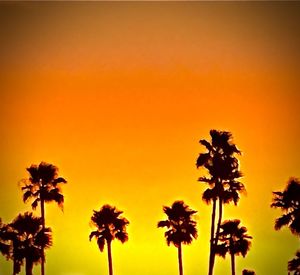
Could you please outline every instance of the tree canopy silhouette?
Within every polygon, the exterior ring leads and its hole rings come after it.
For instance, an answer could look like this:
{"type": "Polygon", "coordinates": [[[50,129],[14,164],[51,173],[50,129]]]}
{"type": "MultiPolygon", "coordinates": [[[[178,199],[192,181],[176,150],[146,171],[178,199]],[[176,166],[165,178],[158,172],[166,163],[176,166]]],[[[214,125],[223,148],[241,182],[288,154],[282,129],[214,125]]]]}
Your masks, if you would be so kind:
{"type": "Polygon", "coordinates": [[[10,242],[8,239],[7,233],[8,227],[7,225],[3,223],[1,217],[0,219],[0,253],[8,258],[9,258],[9,254],[10,242]]]}
{"type": "Polygon", "coordinates": [[[178,250],[179,275],[183,275],[182,254],[182,244],[190,244],[194,238],[195,240],[197,237],[196,221],[192,220],[192,216],[198,212],[191,209],[182,201],[175,201],[171,207],[164,206],[163,209],[164,212],[167,216],[167,220],[163,220],[158,222],[158,227],[165,227],[168,229],[165,233],[165,237],[168,245],[173,244],[178,250]]]}
{"type": "Polygon", "coordinates": [[[209,268],[208,274],[212,275],[213,273],[215,258],[215,253],[214,251],[218,241],[223,212],[223,205],[232,202],[237,206],[240,196],[239,194],[245,191],[245,186],[238,180],[243,176],[239,168],[239,163],[236,155],[241,154],[240,150],[235,145],[232,140],[232,134],[226,131],[210,130],[211,141],[203,140],[205,139],[200,140],[200,144],[206,148],[207,152],[203,153],[200,153],[196,163],[197,168],[204,167],[210,176],[201,176],[198,180],[209,185],[209,188],[204,191],[202,198],[207,204],[212,203],[212,208],[210,240],[210,245],[209,268]],[[217,203],[218,201],[218,220],[217,227],[215,230],[215,224],[217,203]]]}
{"type": "Polygon", "coordinates": [[[299,179],[295,178],[290,178],[284,191],[279,191],[273,192],[273,201],[270,207],[279,208],[283,211],[283,215],[277,219],[276,218],[275,225],[275,229],[278,230],[282,228],[283,226],[287,226],[294,235],[300,236],[300,183],[299,179]]]}
{"type": "MultiPolygon", "coordinates": [[[[273,198],[271,207],[282,209],[283,215],[275,220],[275,227],[274,225],[275,230],[280,230],[283,226],[287,226],[290,229],[291,233],[299,237],[300,235],[300,183],[299,179],[291,177],[288,181],[286,187],[283,191],[277,191],[273,192],[273,198]]],[[[288,262],[288,270],[292,272],[295,275],[300,275],[300,251],[297,251],[296,254],[296,258],[295,258],[288,262]]]]}
{"type": "MultiPolygon", "coordinates": [[[[58,168],[50,163],[42,162],[38,165],[32,164],[27,170],[29,174],[29,178],[22,181],[23,183],[22,189],[23,193],[23,201],[26,202],[31,199],[33,200],[32,204],[32,208],[35,210],[39,203],[41,208],[41,212],[42,224],[44,230],[45,228],[45,203],[55,201],[62,209],[64,201],[64,197],[61,192],[60,184],[65,184],[66,180],[63,178],[58,176],[58,168]]],[[[45,272],[44,267],[45,257],[44,253],[44,249],[42,248],[41,274],[44,275],[45,272]]]]}
{"type": "Polygon", "coordinates": [[[295,275],[300,275],[300,250],[296,252],[296,257],[288,262],[288,271],[293,272],[292,274],[295,275]]]}
{"type": "Polygon", "coordinates": [[[106,204],[98,211],[93,210],[93,215],[91,218],[92,224],[98,228],[90,233],[89,239],[96,238],[98,246],[101,252],[103,252],[105,244],[107,245],[108,255],[109,271],[109,275],[113,275],[112,255],[111,250],[111,243],[115,238],[123,243],[128,240],[128,235],[126,231],[126,227],[128,226],[129,222],[127,219],[121,216],[123,212],[116,209],[116,207],[106,204]]]}
{"type": "Polygon", "coordinates": [[[41,262],[42,256],[43,248],[47,248],[51,247],[52,243],[52,237],[50,228],[45,228],[43,229],[41,217],[34,217],[32,213],[26,212],[26,213],[18,215],[12,222],[6,226],[5,232],[3,238],[6,242],[7,248],[5,252],[5,256],[9,259],[13,260],[13,275],[20,273],[21,267],[25,262],[25,269],[26,275],[32,275],[33,265],[41,262]]]}
{"type": "Polygon", "coordinates": [[[226,254],[229,253],[231,257],[231,267],[232,275],[235,275],[235,255],[241,255],[245,257],[250,248],[251,242],[248,240],[253,238],[246,234],[247,230],[245,226],[240,227],[240,220],[237,219],[233,220],[227,220],[222,223],[221,227],[221,231],[219,237],[219,242],[216,247],[215,253],[225,258],[226,254]]]}

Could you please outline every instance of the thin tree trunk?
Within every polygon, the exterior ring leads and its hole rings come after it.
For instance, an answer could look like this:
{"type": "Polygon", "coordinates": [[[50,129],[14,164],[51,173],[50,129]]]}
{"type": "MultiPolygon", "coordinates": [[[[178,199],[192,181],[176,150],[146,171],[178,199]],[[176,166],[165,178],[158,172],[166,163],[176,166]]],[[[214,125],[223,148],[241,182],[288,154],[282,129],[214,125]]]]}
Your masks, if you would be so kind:
{"type": "Polygon", "coordinates": [[[216,233],[215,241],[215,245],[217,245],[219,237],[220,231],[221,222],[222,222],[223,206],[222,199],[219,198],[219,214],[217,226],[216,233]]]}
{"type": "Polygon", "coordinates": [[[234,253],[231,253],[231,265],[232,275],[235,275],[235,257],[234,253]]]}
{"type": "Polygon", "coordinates": [[[211,227],[210,245],[210,249],[209,264],[209,270],[208,275],[212,275],[213,274],[214,258],[214,241],[215,227],[215,223],[216,205],[216,199],[213,200],[212,210],[211,227]]]}
{"type": "MultiPolygon", "coordinates": [[[[45,215],[44,200],[45,199],[41,198],[41,213],[42,223],[43,233],[45,230],[45,215]]],[[[45,258],[44,247],[42,243],[42,249],[41,253],[42,251],[41,260],[41,275],[44,275],[45,273],[45,258]]],[[[41,192],[42,194],[42,189],[41,192]]]]}
{"type": "Polygon", "coordinates": [[[107,241],[108,254],[109,270],[109,275],[113,275],[113,270],[112,261],[111,246],[111,241],[109,241],[108,243],[107,241]]]}
{"type": "Polygon", "coordinates": [[[33,275],[32,271],[33,267],[33,265],[32,261],[30,261],[27,257],[25,260],[25,265],[26,275],[33,275]]]}
{"type": "Polygon", "coordinates": [[[182,249],[181,242],[178,247],[178,255],[179,271],[179,275],[183,275],[183,271],[182,258],[182,249]]]}

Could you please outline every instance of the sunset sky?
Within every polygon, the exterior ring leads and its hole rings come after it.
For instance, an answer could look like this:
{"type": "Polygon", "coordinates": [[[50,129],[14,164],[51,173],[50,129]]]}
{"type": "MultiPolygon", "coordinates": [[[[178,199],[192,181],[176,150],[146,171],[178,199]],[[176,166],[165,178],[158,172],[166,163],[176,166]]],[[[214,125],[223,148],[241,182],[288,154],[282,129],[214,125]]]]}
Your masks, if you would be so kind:
{"type": "MultiPolygon", "coordinates": [[[[236,263],[237,275],[245,268],[255,270],[258,275],[287,274],[287,263],[300,247],[299,240],[286,229],[274,231],[274,220],[281,215],[280,210],[271,209],[272,191],[282,190],[291,176],[299,177],[300,127],[300,2],[294,2],[46,2],[0,2],[0,147],[1,151],[0,166],[0,216],[5,223],[11,222],[18,214],[31,210],[30,203],[23,204],[19,181],[28,176],[25,168],[43,161],[55,164],[68,183],[62,190],[65,196],[64,213],[54,203],[46,206],[46,224],[53,229],[53,247],[46,252],[46,275],[95,275],[108,273],[106,250],[100,254],[95,241],[89,242],[89,233],[94,229],[90,223],[93,209],[98,210],[105,203],[115,205],[130,222],[128,229],[129,241],[123,245],[115,241],[112,246],[115,275],[175,275],[178,271],[176,247],[167,246],[164,237],[164,229],[156,229],[157,221],[165,218],[161,207],[180,199],[197,211],[199,238],[183,250],[185,275],[207,274],[208,266],[211,207],[200,200],[206,186],[196,180],[206,172],[196,169],[195,163],[199,153],[204,151],[198,140],[209,139],[209,129],[226,130],[232,132],[236,144],[243,153],[239,158],[247,193],[241,199],[238,206],[225,206],[224,219],[239,218],[253,237],[251,250],[245,258],[237,257],[236,263]]],[[[216,260],[215,275],[230,275],[230,258],[216,260]]],[[[0,275],[12,274],[12,262],[0,256],[0,275]]],[[[40,273],[38,265],[34,270],[35,274],[40,273]]]]}

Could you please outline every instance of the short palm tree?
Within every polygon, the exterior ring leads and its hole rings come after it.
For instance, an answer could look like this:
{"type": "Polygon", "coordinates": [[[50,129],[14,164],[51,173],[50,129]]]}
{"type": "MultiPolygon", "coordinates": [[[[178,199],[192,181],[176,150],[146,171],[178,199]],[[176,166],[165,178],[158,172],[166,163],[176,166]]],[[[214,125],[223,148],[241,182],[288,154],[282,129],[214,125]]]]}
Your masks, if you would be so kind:
{"type": "Polygon", "coordinates": [[[236,155],[241,153],[233,142],[231,133],[226,131],[210,130],[211,142],[204,140],[200,140],[200,144],[206,148],[207,152],[199,154],[196,164],[197,168],[204,167],[209,172],[209,177],[200,177],[198,181],[209,184],[209,188],[203,193],[202,198],[207,204],[212,203],[212,208],[210,240],[210,245],[209,268],[208,274],[212,275],[213,273],[215,258],[214,248],[217,244],[219,235],[223,212],[223,204],[233,202],[236,206],[240,198],[239,194],[245,191],[245,187],[238,179],[243,176],[239,169],[239,163],[236,155]],[[218,201],[218,219],[217,228],[215,229],[217,203],[218,201]]]}
{"type": "Polygon", "coordinates": [[[90,233],[89,239],[96,238],[98,246],[101,252],[103,252],[105,244],[107,245],[108,256],[109,270],[109,275],[113,275],[113,269],[111,247],[111,243],[115,238],[123,243],[128,240],[128,235],[126,231],[126,226],[128,226],[129,222],[126,218],[120,216],[123,212],[116,209],[116,207],[106,204],[98,211],[93,210],[93,215],[91,219],[92,224],[98,228],[90,233]]]}
{"type": "Polygon", "coordinates": [[[243,226],[240,228],[240,220],[229,220],[222,222],[221,229],[219,237],[219,242],[216,248],[216,254],[221,256],[225,258],[226,254],[229,253],[231,257],[231,267],[232,275],[235,275],[235,255],[241,255],[245,257],[250,248],[251,242],[248,240],[253,238],[245,233],[247,233],[247,228],[243,226]]]}
{"type": "Polygon", "coordinates": [[[274,197],[272,202],[271,207],[278,208],[282,210],[284,214],[275,221],[275,229],[278,230],[282,228],[283,226],[287,226],[294,235],[300,236],[300,183],[299,179],[295,178],[290,178],[284,191],[273,192],[274,197]]]}
{"type": "Polygon", "coordinates": [[[13,275],[18,274],[20,271],[25,259],[25,265],[26,275],[32,275],[33,264],[40,263],[42,258],[42,248],[49,248],[52,244],[51,228],[47,228],[43,229],[41,217],[34,217],[32,213],[27,212],[19,215],[13,220],[13,222],[7,225],[7,229],[5,235],[5,239],[9,246],[7,258],[13,260],[13,275]]]}
{"type": "Polygon", "coordinates": [[[21,266],[23,263],[23,253],[21,253],[19,248],[20,246],[20,241],[16,233],[17,232],[14,232],[9,224],[3,224],[1,220],[0,237],[0,249],[1,253],[5,256],[7,260],[12,260],[13,262],[13,275],[19,274],[21,270],[21,266]]]}
{"type": "Polygon", "coordinates": [[[182,201],[175,201],[171,207],[164,206],[163,209],[164,212],[167,216],[167,220],[163,220],[158,222],[158,227],[165,227],[168,229],[165,233],[165,237],[168,245],[173,244],[178,250],[179,275],[183,275],[182,252],[182,244],[190,244],[194,238],[195,240],[197,237],[196,221],[192,220],[192,216],[198,212],[191,209],[182,201]]]}
{"type": "MultiPolygon", "coordinates": [[[[25,202],[33,198],[32,207],[34,210],[40,203],[41,211],[42,226],[45,231],[45,203],[55,201],[61,208],[63,207],[64,197],[61,192],[60,183],[66,183],[66,180],[63,178],[58,176],[58,168],[50,163],[42,162],[38,165],[31,165],[27,170],[29,173],[29,179],[24,179],[22,188],[23,192],[23,201],[25,202]]],[[[44,248],[42,248],[41,274],[41,275],[45,274],[44,266],[45,260],[44,248]]]]}
{"type": "Polygon", "coordinates": [[[293,272],[292,274],[295,275],[300,275],[300,250],[296,252],[296,257],[290,261],[288,263],[288,271],[293,272]]]}

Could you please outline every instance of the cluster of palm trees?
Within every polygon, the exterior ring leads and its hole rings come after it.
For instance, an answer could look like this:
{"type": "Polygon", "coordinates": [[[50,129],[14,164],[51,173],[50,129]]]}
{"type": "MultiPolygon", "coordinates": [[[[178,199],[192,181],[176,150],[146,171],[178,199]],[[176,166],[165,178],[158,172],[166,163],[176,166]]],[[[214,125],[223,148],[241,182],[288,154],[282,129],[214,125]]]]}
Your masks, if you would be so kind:
{"type": "Polygon", "coordinates": [[[239,168],[239,162],[236,156],[242,153],[233,142],[231,133],[226,131],[210,130],[211,142],[203,139],[199,141],[206,149],[206,153],[200,153],[196,163],[197,168],[203,167],[208,175],[199,177],[199,181],[209,185],[202,195],[204,202],[212,205],[210,244],[209,268],[208,275],[213,275],[216,254],[223,257],[228,253],[231,255],[231,267],[232,275],[235,275],[235,255],[241,254],[244,258],[250,248],[250,236],[246,234],[247,230],[245,226],[239,228],[240,220],[226,220],[222,222],[223,214],[223,206],[233,202],[236,206],[240,198],[240,193],[245,192],[245,187],[240,181],[242,174],[239,168]]]}
{"type": "Polygon", "coordinates": [[[45,226],[45,203],[55,201],[62,209],[65,196],[62,195],[60,185],[66,183],[65,179],[58,176],[58,168],[51,164],[42,162],[38,165],[31,165],[27,170],[29,174],[29,178],[22,180],[23,201],[26,202],[32,200],[32,207],[34,211],[40,205],[41,216],[36,217],[30,212],[26,212],[17,216],[11,223],[7,224],[0,223],[0,252],[8,259],[13,261],[13,275],[18,274],[21,270],[21,266],[25,263],[25,267],[26,275],[32,275],[33,265],[41,262],[41,275],[45,275],[45,254],[44,250],[51,247],[52,243],[52,233],[51,228],[45,226]]]}
{"type": "MultiPolygon", "coordinates": [[[[246,227],[240,225],[240,220],[226,220],[222,222],[223,210],[223,205],[233,202],[237,206],[241,193],[245,191],[245,186],[238,180],[243,176],[239,169],[239,163],[236,155],[241,153],[232,141],[232,136],[230,132],[222,131],[210,130],[211,141],[200,140],[200,142],[208,151],[200,154],[197,160],[196,164],[198,168],[203,167],[208,171],[209,176],[199,178],[199,181],[207,183],[209,187],[203,194],[203,200],[207,203],[212,203],[211,237],[210,242],[209,275],[213,274],[214,263],[216,254],[223,257],[230,253],[232,275],[235,275],[235,256],[238,255],[245,257],[250,248],[251,242],[249,241],[252,237],[248,235],[246,227]],[[218,213],[217,226],[215,226],[216,220],[216,210],[218,206],[218,213]]],[[[183,275],[182,250],[182,245],[191,243],[197,236],[196,221],[192,218],[197,211],[193,210],[182,201],[176,201],[169,207],[164,205],[163,210],[167,217],[167,219],[158,222],[158,227],[166,227],[165,237],[168,245],[173,244],[178,250],[178,258],[179,274],[183,275]]],[[[100,251],[103,251],[105,243],[107,244],[109,268],[109,275],[113,274],[112,266],[111,247],[111,241],[116,238],[123,242],[127,241],[126,227],[129,223],[128,220],[118,216],[123,213],[110,205],[104,205],[99,211],[95,211],[91,219],[92,223],[98,228],[90,234],[90,239],[96,238],[100,251]]],[[[247,273],[252,271],[243,270],[247,273]]]]}
{"type": "MultiPolygon", "coordinates": [[[[235,255],[241,255],[245,257],[250,248],[252,237],[247,234],[247,228],[241,225],[240,219],[223,220],[225,205],[231,203],[237,205],[241,195],[245,190],[245,185],[239,180],[242,176],[237,157],[241,152],[233,142],[232,134],[226,131],[210,130],[210,141],[200,139],[200,144],[204,146],[206,151],[199,154],[196,163],[197,168],[202,169],[203,175],[197,180],[208,185],[202,196],[203,201],[212,206],[210,236],[210,246],[208,275],[213,275],[216,255],[225,258],[227,254],[230,255],[232,275],[235,275],[235,255]]],[[[50,248],[52,244],[52,233],[51,228],[45,226],[45,203],[56,202],[61,209],[65,200],[61,190],[61,185],[66,183],[65,179],[58,176],[58,167],[41,161],[40,165],[32,165],[28,168],[29,178],[22,180],[23,202],[31,201],[33,210],[40,206],[40,216],[35,216],[30,212],[19,214],[10,224],[3,224],[0,218],[0,252],[9,260],[13,260],[13,275],[18,274],[25,262],[26,275],[32,275],[33,265],[41,263],[41,275],[45,275],[45,249],[50,248]]],[[[166,231],[164,235],[168,246],[172,244],[178,249],[178,262],[179,274],[183,275],[182,245],[191,244],[193,240],[197,238],[197,224],[193,217],[197,212],[179,199],[170,206],[163,206],[163,211],[166,215],[167,219],[159,221],[157,227],[165,227],[166,231]]],[[[89,234],[89,240],[95,239],[101,252],[107,247],[109,275],[113,275],[112,248],[112,241],[116,239],[124,243],[129,239],[126,230],[129,222],[115,206],[105,204],[98,211],[94,210],[90,222],[97,228],[89,234]]],[[[275,192],[271,207],[283,209],[284,215],[275,221],[275,229],[279,230],[283,226],[288,226],[293,234],[300,236],[300,183],[298,179],[291,177],[285,190],[281,192],[275,192]]],[[[288,262],[288,270],[295,275],[300,275],[300,249],[296,254],[296,258],[288,262]]],[[[254,271],[243,269],[243,275],[255,275],[254,271]]]]}

